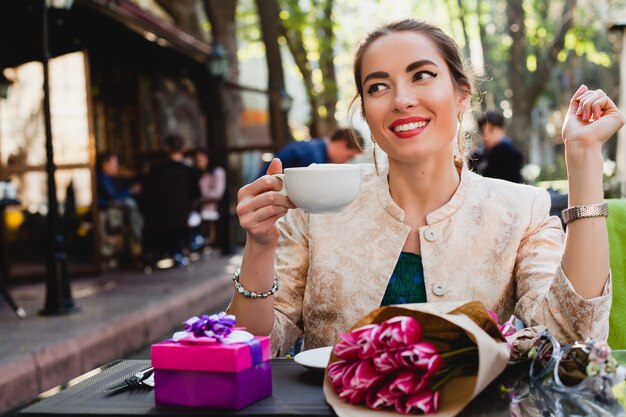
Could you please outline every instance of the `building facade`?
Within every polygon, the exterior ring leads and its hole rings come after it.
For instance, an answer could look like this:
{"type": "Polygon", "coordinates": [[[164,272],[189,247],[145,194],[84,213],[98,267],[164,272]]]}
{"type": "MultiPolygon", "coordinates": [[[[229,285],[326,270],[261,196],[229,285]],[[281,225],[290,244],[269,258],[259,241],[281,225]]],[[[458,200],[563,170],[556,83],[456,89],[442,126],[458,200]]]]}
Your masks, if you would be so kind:
{"type": "MultiPolygon", "coordinates": [[[[70,273],[94,273],[100,269],[100,242],[96,187],[96,155],[104,150],[116,153],[126,173],[141,179],[151,164],[163,157],[163,139],[167,133],[175,132],[184,138],[186,148],[207,147],[221,166],[227,166],[226,145],[219,96],[220,80],[209,72],[209,61],[214,58],[210,45],[181,31],[171,22],[129,0],[75,0],[69,9],[53,9],[45,0],[7,0],[0,5],[0,69],[9,86],[4,98],[0,98],[0,180],[8,180],[16,187],[19,204],[5,209],[6,239],[3,243],[9,283],[44,275],[47,239],[46,218],[49,207],[46,191],[47,180],[44,112],[42,108],[44,35],[48,35],[51,122],[59,216],[61,228],[66,241],[70,273]],[[47,31],[43,24],[43,7],[47,7],[47,31]]],[[[224,221],[228,221],[227,204],[224,221]]]]}

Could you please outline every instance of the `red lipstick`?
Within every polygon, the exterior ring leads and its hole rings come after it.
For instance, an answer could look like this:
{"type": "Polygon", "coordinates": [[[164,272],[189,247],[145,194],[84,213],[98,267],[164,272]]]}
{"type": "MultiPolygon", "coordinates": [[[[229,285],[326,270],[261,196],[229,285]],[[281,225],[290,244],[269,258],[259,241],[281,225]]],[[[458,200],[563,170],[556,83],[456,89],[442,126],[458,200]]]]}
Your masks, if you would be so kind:
{"type": "Polygon", "coordinates": [[[418,116],[413,116],[394,120],[389,126],[389,128],[393,134],[400,138],[407,138],[415,136],[421,133],[427,126],[430,119],[418,116]],[[422,123],[426,123],[425,125],[413,129],[400,131],[393,130],[398,126],[413,123],[422,123]]]}

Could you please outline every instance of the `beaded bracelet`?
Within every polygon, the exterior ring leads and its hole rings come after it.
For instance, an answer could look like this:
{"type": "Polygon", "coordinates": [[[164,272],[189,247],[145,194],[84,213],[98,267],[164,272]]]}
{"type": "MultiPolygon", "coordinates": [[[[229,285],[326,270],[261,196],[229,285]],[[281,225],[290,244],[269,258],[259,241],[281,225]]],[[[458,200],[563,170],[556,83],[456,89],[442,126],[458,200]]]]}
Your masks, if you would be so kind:
{"type": "Polygon", "coordinates": [[[236,291],[245,297],[250,298],[265,298],[276,293],[278,289],[278,278],[275,274],[272,288],[265,292],[259,294],[253,291],[248,290],[242,286],[243,285],[239,282],[240,268],[237,268],[234,273],[232,278],[234,285],[236,291]]]}

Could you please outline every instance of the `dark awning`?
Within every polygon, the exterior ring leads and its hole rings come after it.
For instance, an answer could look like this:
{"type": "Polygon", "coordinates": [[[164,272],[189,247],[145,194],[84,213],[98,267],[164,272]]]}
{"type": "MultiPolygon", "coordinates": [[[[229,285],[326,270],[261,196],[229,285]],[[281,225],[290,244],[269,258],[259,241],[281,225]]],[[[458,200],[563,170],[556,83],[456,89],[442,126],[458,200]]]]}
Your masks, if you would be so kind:
{"type": "Polygon", "coordinates": [[[146,39],[163,47],[170,47],[196,61],[203,63],[207,61],[212,50],[209,44],[197,39],[166,21],[155,16],[148,11],[137,6],[129,0],[76,0],[76,4],[93,9],[124,25],[146,39]]]}
{"type": "MultiPolygon", "coordinates": [[[[55,56],[81,49],[83,36],[106,38],[108,33],[84,33],[97,29],[89,24],[89,20],[100,20],[105,19],[128,29],[135,34],[158,47],[169,49],[189,59],[202,64],[208,61],[212,48],[209,44],[197,39],[168,22],[157,17],[127,0],[75,0],[71,10],[48,9],[50,49],[51,56],[55,56]]],[[[45,0],[1,0],[0,5],[0,68],[16,66],[26,62],[42,60],[42,8],[45,0]]],[[[112,44],[111,48],[117,47],[112,44]]]]}

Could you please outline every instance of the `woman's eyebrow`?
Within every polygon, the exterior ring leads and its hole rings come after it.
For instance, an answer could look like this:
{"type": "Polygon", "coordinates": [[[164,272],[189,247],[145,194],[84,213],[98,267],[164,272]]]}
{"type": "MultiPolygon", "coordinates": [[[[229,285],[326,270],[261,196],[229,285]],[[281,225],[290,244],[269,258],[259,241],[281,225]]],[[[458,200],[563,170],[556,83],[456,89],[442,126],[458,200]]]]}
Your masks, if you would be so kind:
{"type": "Polygon", "coordinates": [[[363,84],[365,84],[369,79],[376,78],[388,78],[389,76],[390,75],[386,72],[379,71],[377,72],[373,72],[367,75],[364,79],[362,83],[363,84]]]}
{"type": "Polygon", "coordinates": [[[431,65],[437,67],[439,66],[432,61],[427,59],[423,59],[425,60],[419,60],[412,63],[408,65],[407,66],[405,71],[408,73],[413,71],[421,67],[431,65]]]}
{"type": "MultiPolygon", "coordinates": [[[[437,67],[439,66],[432,61],[427,59],[419,60],[412,63],[407,66],[405,70],[408,73],[413,71],[421,67],[431,65],[437,67]]],[[[378,72],[373,72],[369,74],[364,78],[363,83],[364,85],[369,79],[376,78],[389,78],[389,73],[381,71],[376,71],[378,72]]]]}

